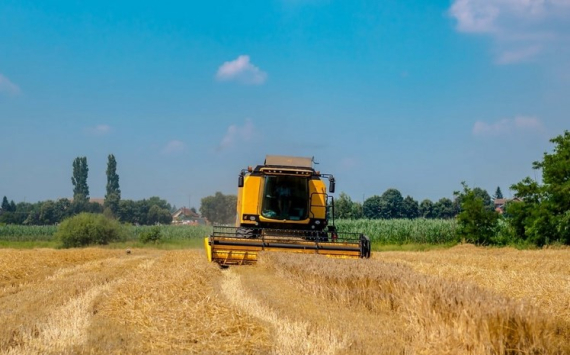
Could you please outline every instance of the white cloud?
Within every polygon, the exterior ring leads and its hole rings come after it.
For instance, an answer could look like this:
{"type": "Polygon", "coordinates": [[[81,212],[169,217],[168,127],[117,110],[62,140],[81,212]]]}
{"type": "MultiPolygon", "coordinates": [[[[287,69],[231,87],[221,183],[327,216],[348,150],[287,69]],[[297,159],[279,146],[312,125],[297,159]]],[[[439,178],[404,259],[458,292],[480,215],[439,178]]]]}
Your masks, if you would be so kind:
{"type": "Polygon", "coordinates": [[[249,55],[240,55],[235,60],[223,63],[218,69],[216,76],[217,80],[222,81],[229,81],[234,80],[246,84],[250,84],[259,85],[264,83],[267,78],[267,74],[251,63],[249,55]]]}
{"type": "Polygon", "coordinates": [[[532,117],[518,116],[512,119],[503,119],[493,123],[489,123],[478,121],[474,124],[472,132],[475,136],[502,136],[511,135],[520,132],[535,132],[544,130],[541,122],[538,118],[532,117]]]}
{"type": "Polygon", "coordinates": [[[173,140],[169,142],[168,142],[164,148],[162,149],[162,153],[165,154],[174,154],[179,153],[184,151],[186,147],[186,144],[178,140],[173,140]]]}
{"type": "Polygon", "coordinates": [[[89,134],[96,135],[104,135],[110,133],[111,129],[110,125],[102,124],[94,127],[90,127],[86,129],[89,134]]]}
{"type": "Polygon", "coordinates": [[[236,144],[240,142],[244,142],[251,141],[255,134],[255,129],[253,123],[250,119],[246,119],[243,126],[234,125],[230,125],[227,130],[225,135],[218,146],[218,152],[232,147],[236,144]]]}
{"type": "Polygon", "coordinates": [[[13,83],[6,77],[1,74],[0,75],[0,93],[3,93],[12,96],[20,94],[21,90],[20,89],[17,85],[13,83]]]}
{"type": "Polygon", "coordinates": [[[570,0],[455,0],[449,10],[449,14],[457,20],[457,30],[460,32],[490,36],[493,40],[498,54],[496,60],[497,64],[509,64],[524,61],[534,57],[540,53],[550,49],[554,50],[564,48],[570,44],[570,40],[567,35],[570,25],[570,0]]]}
{"type": "Polygon", "coordinates": [[[497,64],[508,64],[520,62],[527,60],[531,58],[539,53],[541,49],[541,45],[533,45],[529,47],[516,49],[511,51],[503,51],[496,60],[497,64]]]}
{"type": "Polygon", "coordinates": [[[515,127],[520,130],[542,130],[543,126],[539,119],[538,119],[534,117],[530,117],[518,116],[519,117],[515,117],[514,122],[515,127]]]}

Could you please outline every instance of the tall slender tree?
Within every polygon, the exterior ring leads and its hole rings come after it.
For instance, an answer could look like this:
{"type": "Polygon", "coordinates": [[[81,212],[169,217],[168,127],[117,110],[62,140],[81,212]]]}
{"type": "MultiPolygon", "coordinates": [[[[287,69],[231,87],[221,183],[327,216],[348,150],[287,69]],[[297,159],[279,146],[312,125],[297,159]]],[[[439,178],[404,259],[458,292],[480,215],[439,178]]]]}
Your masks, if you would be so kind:
{"type": "Polygon", "coordinates": [[[118,210],[119,206],[119,202],[121,197],[121,191],[119,185],[119,176],[116,172],[117,163],[115,158],[113,154],[108,155],[108,161],[106,173],[107,177],[106,194],[104,203],[105,207],[110,209],[113,215],[117,215],[118,210]]]}
{"type": "Polygon", "coordinates": [[[503,195],[501,190],[499,186],[498,186],[495,193],[494,198],[497,199],[503,199],[503,195]]]}
{"type": "Polygon", "coordinates": [[[73,175],[71,179],[73,186],[74,186],[73,193],[74,202],[79,205],[86,204],[89,200],[89,190],[87,182],[88,174],[87,157],[77,157],[73,163],[73,175]]]}
{"type": "Polygon", "coordinates": [[[1,206],[2,210],[6,212],[10,210],[10,205],[6,196],[4,196],[2,202],[1,206]]]}

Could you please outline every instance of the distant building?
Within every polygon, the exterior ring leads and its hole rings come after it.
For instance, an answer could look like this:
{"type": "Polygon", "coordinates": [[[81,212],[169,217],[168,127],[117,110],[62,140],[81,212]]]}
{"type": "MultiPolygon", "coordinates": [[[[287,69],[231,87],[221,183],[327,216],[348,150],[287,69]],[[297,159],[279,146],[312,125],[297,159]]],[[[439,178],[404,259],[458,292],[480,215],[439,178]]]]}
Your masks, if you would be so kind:
{"type": "Polygon", "coordinates": [[[499,214],[503,214],[505,211],[506,205],[510,202],[517,202],[522,201],[518,198],[516,198],[510,199],[503,198],[501,199],[495,199],[494,201],[494,205],[495,211],[499,213],[499,214]]]}
{"type": "MultiPolygon", "coordinates": [[[[103,198],[89,198],[89,202],[92,203],[97,203],[103,206],[104,204],[105,199],[103,198]]],[[[74,199],[72,198],[68,198],[68,200],[71,202],[69,203],[73,203],[74,199]]]]}
{"type": "Polygon", "coordinates": [[[205,225],[209,224],[206,218],[201,217],[199,214],[186,207],[182,207],[176,211],[172,215],[173,219],[172,224],[191,225],[205,225]]]}

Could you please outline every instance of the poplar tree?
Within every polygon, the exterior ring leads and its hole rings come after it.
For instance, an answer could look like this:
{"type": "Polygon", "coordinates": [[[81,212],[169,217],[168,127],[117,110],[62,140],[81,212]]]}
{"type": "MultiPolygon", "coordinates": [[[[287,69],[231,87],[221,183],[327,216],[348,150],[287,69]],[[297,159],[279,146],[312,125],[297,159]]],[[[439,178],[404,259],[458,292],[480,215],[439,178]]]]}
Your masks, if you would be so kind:
{"type": "Polygon", "coordinates": [[[87,158],[85,157],[77,157],[73,163],[73,175],[71,179],[72,183],[74,187],[73,191],[73,195],[74,203],[80,205],[86,204],[89,200],[89,188],[87,184],[88,173],[87,158]]]}
{"type": "Polygon", "coordinates": [[[119,202],[121,197],[121,193],[119,185],[119,176],[116,172],[117,163],[115,158],[113,154],[108,155],[108,161],[106,173],[107,177],[106,194],[104,203],[105,207],[110,209],[114,216],[116,215],[119,207],[119,202]]]}

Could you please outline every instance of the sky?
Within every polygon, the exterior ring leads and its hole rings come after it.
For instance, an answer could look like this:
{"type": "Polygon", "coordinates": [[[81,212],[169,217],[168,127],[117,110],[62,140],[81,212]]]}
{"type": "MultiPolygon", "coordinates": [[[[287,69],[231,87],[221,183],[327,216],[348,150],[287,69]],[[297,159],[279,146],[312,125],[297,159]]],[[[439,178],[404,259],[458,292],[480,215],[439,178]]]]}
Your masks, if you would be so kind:
{"type": "Polygon", "coordinates": [[[72,196],[72,161],[79,156],[88,157],[90,197],[105,197],[107,155],[115,154],[123,199],[140,199],[158,195],[174,205],[199,207],[201,198],[220,192],[235,195],[239,170],[263,163],[266,154],[314,157],[319,171],[335,175],[337,192],[345,192],[357,202],[393,187],[417,200],[451,198],[462,182],[494,192],[498,185],[509,198],[509,186],[528,176],[541,179],[531,164],[553,148],[549,140],[570,127],[570,0],[475,0],[431,1],[408,0],[364,1],[307,0],[193,1],[52,1],[2,0],[0,4],[0,195],[17,202],[33,202],[72,196]]]}

